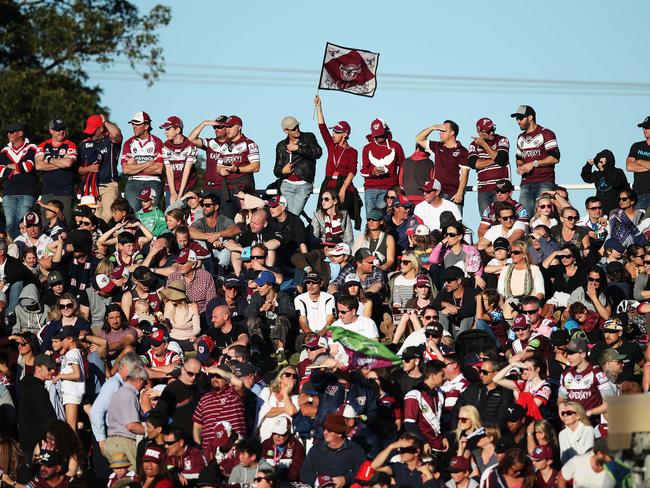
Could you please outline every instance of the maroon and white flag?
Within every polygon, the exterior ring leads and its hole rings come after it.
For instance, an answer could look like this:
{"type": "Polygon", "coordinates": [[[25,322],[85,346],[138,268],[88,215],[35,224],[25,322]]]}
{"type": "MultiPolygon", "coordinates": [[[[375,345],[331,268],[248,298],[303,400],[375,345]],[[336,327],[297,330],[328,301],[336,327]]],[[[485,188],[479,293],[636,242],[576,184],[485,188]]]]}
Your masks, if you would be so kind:
{"type": "Polygon", "coordinates": [[[319,89],[341,91],[363,96],[373,97],[377,86],[376,74],[379,54],[364,50],[347,48],[333,44],[327,42],[320,79],[319,89]]]}

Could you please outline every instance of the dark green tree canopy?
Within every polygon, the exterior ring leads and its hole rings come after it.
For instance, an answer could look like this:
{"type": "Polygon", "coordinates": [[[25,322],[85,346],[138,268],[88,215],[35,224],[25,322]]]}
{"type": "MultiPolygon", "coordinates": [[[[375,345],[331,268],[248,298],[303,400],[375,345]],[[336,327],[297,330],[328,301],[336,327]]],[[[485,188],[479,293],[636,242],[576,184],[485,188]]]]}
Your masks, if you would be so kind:
{"type": "Polygon", "coordinates": [[[65,120],[73,136],[81,131],[86,117],[92,113],[107,112],[100,104],[101,88],[88,86],[85,66],[92,61],[107,66],[116,58],[126,58],[134,69],[137,64],[147,67],[140,73],[148,83],[153,83],[164,70],[164,59],[159,45],[157,29],[170,24],[171,10],[168,6],[157,5],[144,14],[131,2],[124,0],[0,0],[0,126],[12,121],[25,122],[30,138],[40,140],[48,136],[47,122],[56,116],[65,120]]]}

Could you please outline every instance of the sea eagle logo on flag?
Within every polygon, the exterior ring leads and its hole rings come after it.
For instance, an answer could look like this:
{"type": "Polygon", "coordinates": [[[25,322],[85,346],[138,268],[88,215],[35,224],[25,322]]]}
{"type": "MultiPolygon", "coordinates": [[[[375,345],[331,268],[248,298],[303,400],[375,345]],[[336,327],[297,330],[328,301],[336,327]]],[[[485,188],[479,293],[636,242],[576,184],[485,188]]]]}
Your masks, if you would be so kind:
{"type": "Polygon", "coordinates": [[[364,50],[347,48],[333,44],[327,42],[320,79],[319,89],[343,91],[357,95],[373,97],[377,87],[376,74],[379,54],[364,50]]]}

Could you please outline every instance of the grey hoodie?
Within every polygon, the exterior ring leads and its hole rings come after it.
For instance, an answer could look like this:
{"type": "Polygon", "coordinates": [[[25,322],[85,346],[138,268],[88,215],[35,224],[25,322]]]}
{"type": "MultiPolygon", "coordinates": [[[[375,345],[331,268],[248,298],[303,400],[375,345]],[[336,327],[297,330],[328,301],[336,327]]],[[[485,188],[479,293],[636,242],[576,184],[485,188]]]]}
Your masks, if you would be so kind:
{"type": "Polygon", "coordinates": [[[16,322],[11,333],[16,334],[28,331],[38,335],[39,331],[48,321],[47,317],[49,310],[49,306],[41,304],[38,290],[35,284],[30,284],[25,286],[19,296],[18,304],[15,309],[16,317],[16,322]]]}

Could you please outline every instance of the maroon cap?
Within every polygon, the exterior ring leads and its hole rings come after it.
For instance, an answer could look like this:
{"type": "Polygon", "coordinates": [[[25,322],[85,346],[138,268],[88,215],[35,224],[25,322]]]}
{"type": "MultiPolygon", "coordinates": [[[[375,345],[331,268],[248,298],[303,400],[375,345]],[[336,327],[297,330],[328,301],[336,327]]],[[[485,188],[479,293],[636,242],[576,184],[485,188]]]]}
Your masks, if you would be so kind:
{"type": "Polygon", "coordinates": [[[495,126],[492,120],[486,117],[479,119],[476,124],[476,127],[479,132],[489,132],[495,129],[495,126]]]}
{"type": "Polygon", "coordinates": [[[22,220],[22,223],[26,226],[31,226],[40,225],[40,219],[38,215],[34,212],[32,211],[28,211],[24,216],[22,220]]]}
{"type": "Polygon", "coordinates": [[[243,126],[243,123],[241,118],[235,115],[230,115],[224,124],[228,127],[233,127],[231,126],[238,125],[243,126]]]}
{"type": "Polygon", "coordinates": [[[178,256],[175,260],[176,263],[181,264],[185,264],[190,261],[197,261],[197,256],[195,252],[187,247],[180,252],[178,256]]]}
{"type": "Polygon", "coordinates": [[[407,196],[403,195],[399,195],[397,199],[394,201],[393,206],[396,207],[412,207],[415,205],[414,204],[407,196]]]}
{"type": "Polygon", "coordinates": [[[377,137],[385,135],[388,129],[384,121],[378,118],[372,121],[370,127],[372,136],[377,137]]]}
{"type": "Polygon", "coordinates": [[[417,276],[416,281],[416,287],[426,287],[431,288],[431,282],[429,278],[426,274],[421,274],[417,276]]]}
{"type": "Polygon", "coordinates": [[[288,203],[285,197],[281,195],[276,195],[269,199],[268,202],[268,206],[272,208],[275,208],[281,205],[286,206],[284,207],[288,206],[288,203]]]}
{"type": "Polygon", "coordinates": [[[537,445],[530,455],[530,459],[536,460],[553,459],[554,455],[553,454],[553,449],[548,445],[537,445]]]}
{"type": "Polygon", "coordinates": [[[338,123],[331,127],[331,128],[334,132],[341,133],[348,133],[348,135],[351,131],[351,127],[347,121],[339,121],[338,123]]]}
{"type": "Polygon", "coordinates": [[[86,126],[83,131],[83,133],[90,135],[94,134],[98,127],[102,127],[104,123],[101,116],[96,114],[97,115],[92,115],[87,118],[86,126]]]}
{"type": "Polygon", "coordinates": [[[156,198],[156,193],[154,189],[152,188],[144,188],[138,195],[136,198],[139,200],[144,201],[152,200],[156,198]]]}
{"type": "Polygon", "coordinates": [[[110,276],[111,278],[116,279],[129,278],[130,274],[128,267],[122,266],[116,266],[110,276]]]}
{"type": "Polygon", "coordinates": [[[336,486],[336,482],[332,476],[326,475],[322,475],[318,476],[315,482],[315,488],[324,488],[322,487],[333,485],[331,486],[336,486]]]}
{"type": "Polygon", "coordinates": [[[183,129],[183,123],[181,119],[179,117],[175,116],[171,116],[167,118],[167,119],[164,123],[159,126],[162,129],[167,129],[171,127],[177,127],[181,129],[183,129]]]}
{"type": "Polygon", "coordinates": [[[146,449],[143,458],[143,462],[151,461],[160,464],[163,460],[164,453],[163,449],[155,445],[149,445],[146,449]]]}
{"type": "Polygon", "coordinates": [[[529,322],[528,324],[527,316],[523,314],[518,314],[513,320],[512,324],[512,328],[525,328],[529,327],[529,322]]]}
{"type": "Polygon", "coordinates": [[[429,180],[424,183],[419,189],[425,192],[429,192],[435,190],[440,191],[441,189],[441,185],[439,181],[435,179],[431,180],[429,180]]]}
{"type": "Polygon", "coordinates": [[[226,421],[220,421],[215,424],[213,435],[213,440],[212,444],[217,448],[225,447],[229,442],[233,431],[230,422],[226,421]]]}
{"type": "Polygon", "coordinates": [[[454,456],[449,463],[449,472],[458,472],[471,471],[471,467],[469,461],[465,457],[461,456],[454,456]]]}

